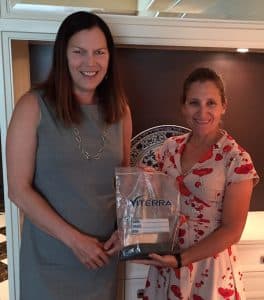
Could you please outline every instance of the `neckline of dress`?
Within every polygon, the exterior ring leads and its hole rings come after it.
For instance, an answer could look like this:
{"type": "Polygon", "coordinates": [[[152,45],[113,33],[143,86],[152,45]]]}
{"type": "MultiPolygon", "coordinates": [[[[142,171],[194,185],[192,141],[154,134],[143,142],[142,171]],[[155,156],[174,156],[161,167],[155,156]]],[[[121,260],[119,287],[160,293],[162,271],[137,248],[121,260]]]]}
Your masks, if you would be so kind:
{"type": "MultiPolygon", "coordinates": [[[[221,128],[221,133],[222,133],[221,137],[214,143],[212,143],[210,147],[217,146],[218,149],[222,143],[222,140],[225,139],[226,139],[227,134],[226,130],[222,129],[221,128]]],[[[192,132],[188,132],[187,134],[186,132],[186,137],[184,141],[183,142],[184,145],[186,145],[190,139],[192,132]]]]}
{"type": "MultiPolygon", "coordinates": [[[[222,140],[226,139],[227,133],[224,129],[221,129],[222,135],[218,140],[218,141],[214,143],[209,147],[214,151],[215,149],[219,149],[222,143],[222,140]]],[[[181,154],[178,158],[179,162],[178,162],[180,167],[181,173],[181,175],[186,176],[198,165],[199,161],[196,161],[190,169],[185,172],[182,171],[182,163],[181,159],[182,155],[181,154]]],[[[185,147],[190,137],[191,133],[192,132],[190,132],[186,134],[186,138],[183,142],[183,143],[185,147]]],[[[209,148],[208,151],[210,150],[209,148]]]]}

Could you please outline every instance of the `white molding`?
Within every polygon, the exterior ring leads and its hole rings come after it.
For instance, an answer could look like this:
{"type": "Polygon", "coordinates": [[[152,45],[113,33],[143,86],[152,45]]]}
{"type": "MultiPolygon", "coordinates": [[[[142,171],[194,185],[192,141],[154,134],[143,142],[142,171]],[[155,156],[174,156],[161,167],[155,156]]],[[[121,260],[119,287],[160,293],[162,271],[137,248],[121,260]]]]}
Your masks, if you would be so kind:
{"type": "Polygon", "coordinates": [[[169,46],[188,47],[231,48],[245,47],[257,49],[264,49],[264,23],[260,22],[253,22],[249,23],[232,21],[196,20],[183,20],[168,18],[125,17],[102,16],[107,22],[114,33],[115,41],[120,44],[139,45],[169,46]]]}
{"type": "Polygon", "coordinates": [[[52,34],[50,33],[56,34],[57,30],[59,26],[60,22],[56,21],[33,20],[19,19],[2,19],[4,18],[0,19],[0,31],[5,32],[13,32],[14,36],[17,33],[23,33],[30,36],[30,34],[39,33],[52,34]]]}
{"type": "MultiPolygon", "coordinates": [[[[107,22],[113,33],[116,44],[127,45],[154,46],[193,47],[232,49],[241,47],[254,49],[260,51],[264,50],[264,22],[246,22],[230,21],[208,20],[190,20],[166,18],[153,18],[129,16],[122,16],[100,15],[107,22]]],[[[53,20],[46,20],[40,19],[36,20],[32,20],[20,18],[4,18],[0,19],[0,31],[9,31],[31,33],[56,33],[62,19],[61,16],[53,20]]]]}
{"type": "Polygon", "coordinates": [[[7,15],[7,2],[4,0],[0,0],[0,14],[1,18],[7,15]]]}
{"type": "Polygon", "coordinates": [[[19,227],[17,222],[18,220],[18,212],[16,207],[9,201],[7,193],[7,183],[6,160],[6,151],[5,153],[6,136],[9,119],[8,115],[10,115],[12,111],[12,103],[10,103],[10,97],[8,97],[8,91],[6,88],[6,84],[8,81],[8,76],[4,76],[5,72],[5,65],[8,64],[11,68],[11,64],[6,61],[6,51],[10,51],[10,47],[5,44],[3,34],[1,34],[1,42],[2,46],[0,50],[0,63],[1,67],[0,82],[1,89],[0,100],[0,117],[2,152],[3,179],[4,189],[5,213],[7,244],[8,270],[9,284],[9,298],[11,299],[18,300],[17,294],[18,288],[19,277],[18,276],[19,272],[18,268],[19,262],[18,258],[19,254],[17,249],[19,249],[19,233],[18,235],[19,227]]]}

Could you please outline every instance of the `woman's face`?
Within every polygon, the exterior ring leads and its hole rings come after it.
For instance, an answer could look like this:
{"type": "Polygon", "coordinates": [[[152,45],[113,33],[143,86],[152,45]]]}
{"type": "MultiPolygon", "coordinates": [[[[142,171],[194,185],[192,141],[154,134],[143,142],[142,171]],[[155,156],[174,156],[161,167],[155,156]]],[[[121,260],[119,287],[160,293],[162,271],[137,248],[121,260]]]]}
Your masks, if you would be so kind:
{"type": "Polygon", "coordinates": [[[217,87],[214,82],[210,81],[201,82],[197,81],[197,82],[192,83],[188,91],[187,90],[186,101],[183,107],[183,113],[189,126],[192,128],[193,133],[201,136],[215,133],[218,131],[222,115],[224,114],[226,108],[226,104],[222,102],[219,89],[217,87]]]}
{"type": "Polygon", "coordinates": [[[70,39],[68,43],[67,50],[67,57],[69,70],[73,83],[73,89],[76,94],[82,96],[88,94],[93,96],[95,91],[97,87],[101,82],[104,78],[106,74],[108,69],[109,59],[109,53],[105,36],[103,32],[97,27],[92,28],[83,30],[73,35],[70,39]]]}

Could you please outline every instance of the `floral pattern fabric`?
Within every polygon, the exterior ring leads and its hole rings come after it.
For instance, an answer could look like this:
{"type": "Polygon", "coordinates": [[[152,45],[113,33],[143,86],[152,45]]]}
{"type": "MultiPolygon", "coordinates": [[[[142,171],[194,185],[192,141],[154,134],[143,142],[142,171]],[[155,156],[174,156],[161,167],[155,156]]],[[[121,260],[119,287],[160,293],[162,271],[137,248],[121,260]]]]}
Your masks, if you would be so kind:
{"type": "MultiPolygon", "coordinates": [[[[191,133],[180,136],[172,137],[166,140],[157,153],[160,170],[172,176],[178,183],[181,196],[181,210],[180,227],[178,235],[178,242],[180,249],[185,249],[200,241],[219,227],[221,223],[222,209],[225,187],[232,183],[253,179],[255,184],[258,180],[258,176],[248,153],[238,145],[228,133],[224,131],[223,135],[219,141],[211,147],[207,153],[184,175],[181,170],[181,155],[191,133]]],[[[213,256],[191,264],[180,269],[150,267],[143,300],[172,300],[176,299],[191,300],[241,300],[245,299],[243,284],[235,244],[227,249],[213,256]]]]}

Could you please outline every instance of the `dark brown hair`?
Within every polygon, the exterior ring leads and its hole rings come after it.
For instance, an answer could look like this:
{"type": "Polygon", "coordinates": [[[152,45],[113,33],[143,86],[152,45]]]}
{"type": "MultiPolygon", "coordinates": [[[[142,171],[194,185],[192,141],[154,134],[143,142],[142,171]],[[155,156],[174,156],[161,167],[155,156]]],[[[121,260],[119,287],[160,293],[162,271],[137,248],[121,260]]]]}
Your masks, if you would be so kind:
{"type": "Polygon", "coordinates": [[[98,102],[100,108],[103,114],[104,120],[108,123],[113,123],[121,119],[126,110],[127,102],[120,84],[115,59],[115,48],[112,35],[108,26],[99,16],[85,11],[80,11],[69,15],[61,24],[57,33],[54,45],[52,65],[49,75],[46,81],[39,86],[44,92],[44,96],[54,109],[57,117],[65,126],[69,126],[74,123],[80,123],[82,119],[82,115],[79,103],[74,98],[72,82],[68,67],[67,54],[66,55],[69,39],[75,34],[82,30],[97,27],[104,33],[106,40],[109,53],[109,62],[107,74],[97,88],[98,102]]]}
{"type": "Polygon", "coordinates": [[[223,82],[220,76],[213,70],[209,68],[197,68],[189,74],[189,75],[184,82],[183,89],[182,100],[182,104],[185,104],[188,91],[189,91],[191,85],[195,82],[203,82],[210,81],[214,83],[218,89],[221,97],[222,104],[226,104],[225,90],[223,82]]]}

